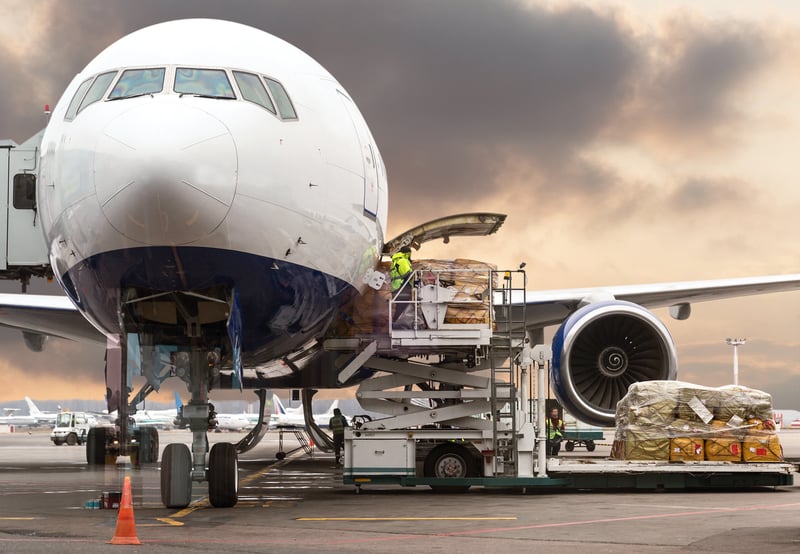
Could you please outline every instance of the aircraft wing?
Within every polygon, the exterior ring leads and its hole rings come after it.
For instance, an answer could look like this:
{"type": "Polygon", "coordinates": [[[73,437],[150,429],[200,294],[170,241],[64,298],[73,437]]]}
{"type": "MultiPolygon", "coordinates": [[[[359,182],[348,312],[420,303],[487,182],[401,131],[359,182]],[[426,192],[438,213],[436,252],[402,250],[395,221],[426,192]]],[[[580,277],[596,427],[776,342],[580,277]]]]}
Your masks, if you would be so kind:
{"type": "Polygon", "coordinates": [[[86,320],[66,296],[1,293],[0,298],[0,326],[18,329],[26,333],[31,333],[85,342],[87,341],[105,344],[107,338],[86,320]]]}
{"type": "Polygon", "coordinates": [[[800,290],[800,274],[756,277],[634,285],[539,291],[527,291],[523,300],[522,292],[495,290],[496,305],[517,305],[526,304],[526,327],[542,327],[559,324],[575,310],[585,305],[606,300],[622,300],[631,302],[649,309],[665,307],[674,308],[673,317],[686,319],[691,303],[779,292],[800,290]]]}

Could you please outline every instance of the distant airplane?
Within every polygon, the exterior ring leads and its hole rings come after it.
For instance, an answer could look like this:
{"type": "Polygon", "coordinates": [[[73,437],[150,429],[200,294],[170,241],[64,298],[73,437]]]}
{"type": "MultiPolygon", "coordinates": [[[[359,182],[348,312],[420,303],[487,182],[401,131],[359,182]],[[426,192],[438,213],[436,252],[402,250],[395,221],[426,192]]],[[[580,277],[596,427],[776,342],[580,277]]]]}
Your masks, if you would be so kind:
{"type": "Polygon", "coordinates": [[[57,412],[42,412],[35,404],[30,397],[26,396],[24,397],[29,409],[29,414],[36,419],[37,424],[54,425],[57,417],[57,412]]]}
{"type": "Polygon", "coordinates": [[[248,430],[255,426],[257,419],[257,415],[244,413],[218,413],[216,417],[217,421],[217,425],[216,429],[219,431],[225,430],[238,432],[241,431],[248,430]],[[255,420],[253,419],[252,415],[255,415],[255,420]]]}
{"type": "MultiPolygon", "coordinates": [[[[341,309],[369,287],[381,287],[380,261],[406,246],[460,235],[483,236],[496,232],[506,219],[503,214],[463,214],[421,225],[387,241],[388,194],[387,173],[375,140],[351,96],[325,68],[299,49],[259,29],[224,21],[196,19],[159,23],[127,35],[105,49],[74,77],[55,106],[43,134],[30,139],[36,170],[14,174],[14,189],[23,192],[16,214],[27,235],[41,241],[42,264],[15,277],[54,276],[69,298],[23,294],[0,294],[0,324],[21,330],[27,347],[41,351],[48,336],[91,341],[107,346],[106,384],[110,409],[128,415],[128,369],[137,366],[155,391],[166,376],[182,378],[192,396],[183,414],[192,420],[192,446],[169,443],[163,453],[161,473],[162,502],[172,509],[190,504],[192,481],[207,481],[211,505],[228,508],[238,501],[238,446],[223,441],[208,449],[209,391],[220,386],[251,389],[302,388],[306,407],[316,389],[358,385],[389,364],[405,364],[404,352],[363,350],[349,356],[322,346],[328,333],[341,318],[341,309]]],[[[651,310],[667,306],[673,319],[688,319],[694,302],[800,289],[800,274],[746,278],[544,291],[493,290],[494,322],[531,337],[531,345],[542,343],[546,326],[560,326],[554,337],[550,382],[562,406],[582,421],[602,426],[613,424],[616,404],[634,381],[677,378],[677,349],[666,327],[651,310]]],[[[474,367],[475,345],[454,345],[443,358],[428,365],[464,371],[474,367]]],[[[131,441],[124,416],[119,447],[123,455],[131,441]]]]}
{"type": "Polygon", "coordinates": [[[0,425],[5,425],[24,426],[28,427],[37,425],[37,421],[35,417],[30,415],[16,414],[19,410],[18,408],[4,408],[3,410],[6,415],[0,416],[0,425]]]}
{"type": "MultiPolygon", "coordinates": [[[[270,418],[270,428],[305,428],[306,424],[304,411],[302,406],[295,408],[285,408],[277,394],[273,394],[273,412],[270,418]]],[[[340,404],[337,398],[324,413],[313,413],[313,418],[320,427],[327,427],[330,419],[334,414],[334,410],[340,404]]]]}

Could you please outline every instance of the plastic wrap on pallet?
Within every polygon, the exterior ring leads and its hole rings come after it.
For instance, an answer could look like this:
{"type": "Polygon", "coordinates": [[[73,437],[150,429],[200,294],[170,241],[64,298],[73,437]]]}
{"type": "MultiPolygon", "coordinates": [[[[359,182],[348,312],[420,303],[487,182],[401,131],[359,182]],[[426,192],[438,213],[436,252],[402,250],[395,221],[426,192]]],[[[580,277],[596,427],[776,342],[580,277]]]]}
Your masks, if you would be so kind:
{"type": "MultiPolygon", "coordinates": [[[[440,285],[455,288],[456,297],[448,304],[444,324],[485,324],[489,322],[489,303],[488,294],[492,272],[497,267],[483,262],[465,259],[445,260],[412,260],[413,267],[423,284],[434,284],[438,274],[440,285]]],[[[389,329],[389,301],[391,297],[391,287],[389,275],[391,267],[391,262],[382,262],[376,270],[385,273],[386,280],[380,291],[368,288],[361,294],[357,294],[341,308],[340,316],[329,332],[330,337],[346,337],[387,333],[389,329]]],[[[413,323],[413,310],[406,310],[401,317],[410,319],[413,323]]],[[[411,322],[397,321],[400,324],[411,322]]]]}
{"type": "Polygon", "coordinates": [[[677,381],[647,381],[631,385],[627,395],[617,404],[614,457],[632,460],[668,459],[672,461],[707,460],[720,461],[773,462],[782,461],[780,443],[771,419],[772,409],[771,396],[765,392],[740,386],[708,387],[677,381]]]}

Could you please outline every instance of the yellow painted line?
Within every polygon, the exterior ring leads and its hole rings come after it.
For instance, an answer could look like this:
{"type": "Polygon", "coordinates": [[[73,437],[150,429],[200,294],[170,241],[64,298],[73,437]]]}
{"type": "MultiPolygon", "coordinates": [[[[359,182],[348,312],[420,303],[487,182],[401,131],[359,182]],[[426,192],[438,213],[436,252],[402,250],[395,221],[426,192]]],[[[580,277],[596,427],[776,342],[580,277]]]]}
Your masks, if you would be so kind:
{"type": "Polygon", "coordinates": [[[509,517],[306,517],[296,518],[297,521],[484,521],[507,520],[518,520],[514,515],[509,517]]]}
{"type": "MultiPolygon", "coordinates": [[[[210,507],[210,502],[207,496],[193,503],[189,506],[171,515],[167,518],[155,518],[160,521],[169,520],[171,525],[182,525],[184,524],[173,520],[182,518],[200,509],[210,507]]],[[[239,481],[239,487],[246,485],[261,477],[271,471],[286,464],[291,460],[302,455],[303,451],[298,452],[284,459],[276,462],[257,472],[239,481]]],[[[268,501],[263,507],[270,507],[268,501]]]]}
{"type": "Polygon", "coordinates": [[[156,518],[156,520],[171,526],[183,526],[184,524],[185,523],[169,518],[156,518]]]}
{"type": "Polygon", "coordinates": [[[37,519],[33,517],[16,517],[10,516],[8,517],[0,517],[0,520],[9,521],[24,521],[37,519]]]}

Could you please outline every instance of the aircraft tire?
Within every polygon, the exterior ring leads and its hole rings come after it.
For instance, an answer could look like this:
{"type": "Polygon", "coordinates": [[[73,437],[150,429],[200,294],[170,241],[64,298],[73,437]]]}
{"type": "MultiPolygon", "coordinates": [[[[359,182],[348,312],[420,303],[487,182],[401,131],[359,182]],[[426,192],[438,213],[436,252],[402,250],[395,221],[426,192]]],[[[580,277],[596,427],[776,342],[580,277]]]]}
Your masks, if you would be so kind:
{"type": "Polygon", "coordinates": [[[106,435],[108,430],[104,427],[92,427],[88,433],[86,443],[86,456],[88,465],[94,465],[101,466],[105,465],[106,451],[106,435]]]}
{"type": "Polygon", "coordinates": [[[235,445],[228,443],[217,443],[212,448],[209,455],[208,486],[209,490],[209,500],[212,505],[219,508],[232,507],[238,502],[238,457],[235,445]]]}
{"type": "MultiPolygon", "coordinates": [[[[473,476],[477,474],[476,464],[474,458],[466,448],[452,443],[445,443],[436,447],[426,456],[423,469],[425,477],[430,477],[443,479],[450,478],[464,478],[473,476]]],[[[430,485],[435,492],[466,492],[470,487],[469,485],[461,486],[430,485]]]]}
{"type": "Polygon", "coordinates": [[[167,445],[162,456],[161,473],[161,499],[166,508],[183,508],[189,505],[191,500],[192,482],[191,476],[192,464],[191,452],[185,444],[176,443],[167,445]]]}

